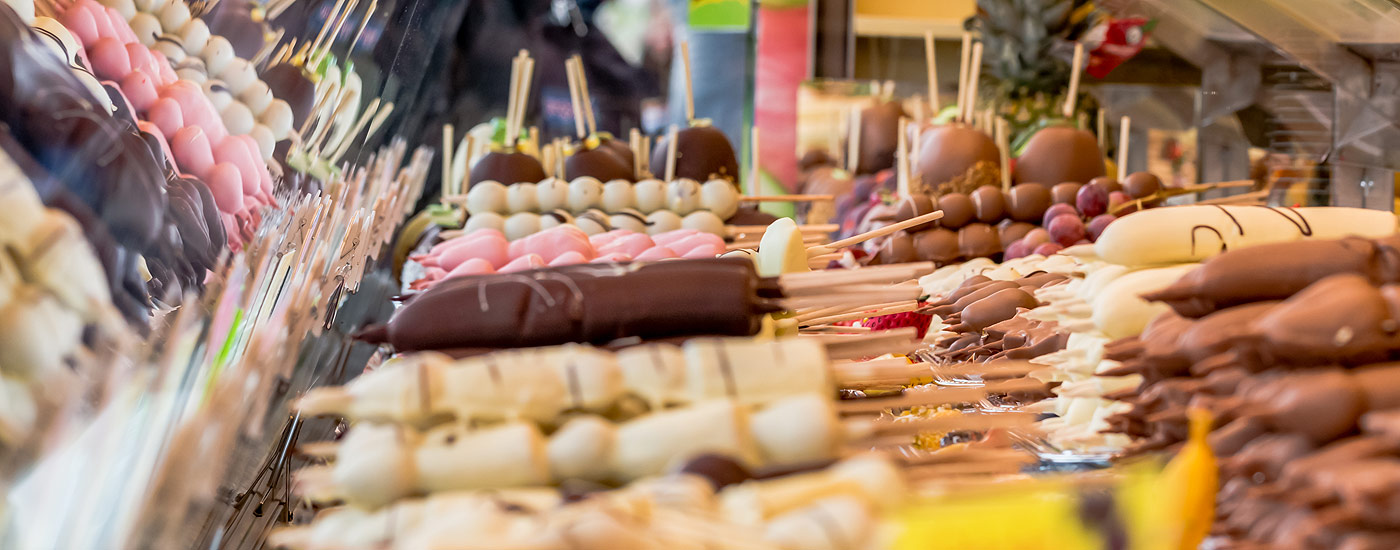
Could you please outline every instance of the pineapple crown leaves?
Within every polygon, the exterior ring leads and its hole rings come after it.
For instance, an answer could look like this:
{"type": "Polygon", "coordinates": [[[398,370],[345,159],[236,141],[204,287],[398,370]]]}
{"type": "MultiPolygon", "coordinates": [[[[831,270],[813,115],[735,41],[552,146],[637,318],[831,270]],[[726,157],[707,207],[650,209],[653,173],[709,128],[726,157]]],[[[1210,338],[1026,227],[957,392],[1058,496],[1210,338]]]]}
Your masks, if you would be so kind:
{"type": "Polygon", "coordinates": [[[1015,98],[1042,93],[1056,94],[1067,84],[1070,72],[1068,60],[1064,52],[1073,50],[1073,42],[1093,24],[1095,11],[1091,0],[978,0],[978,13],[966,23],[967,28],[979,31],[984,47],[984,74],[997,85],[999,97],[1015,98]]]}

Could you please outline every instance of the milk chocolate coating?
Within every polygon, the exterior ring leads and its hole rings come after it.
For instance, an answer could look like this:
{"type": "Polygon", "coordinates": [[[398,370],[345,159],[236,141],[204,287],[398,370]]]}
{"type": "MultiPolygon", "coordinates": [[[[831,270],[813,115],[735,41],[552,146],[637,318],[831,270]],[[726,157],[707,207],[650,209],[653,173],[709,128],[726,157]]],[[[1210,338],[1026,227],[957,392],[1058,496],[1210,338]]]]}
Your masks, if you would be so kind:
{"type": "Polygon", "coordinates": [[[940,197],[938,201],[939,210],[944,211],[944,217],[939,220],[940,226],[952,229],[958,229],[972,221],[976,213],[976,208],[971,198],[964,194],[958,193],[950,193],[940,197]]]}
{"type": "MultiPolygon", "coordinates": [[[[583,176],[589,176],[604,182],[619,180],[634,181],[632,164],[626,162],[616,153],[601,146],[593,149],[580,151],[568,157],[565,161],[565,177],[570,181],[583,176]]],[[[538,180],[517,180],[521,181],[540,181],[538,180]]]]}
{"type": "Polygon", "coordinates": [[[1107,193],[1111,193],[1115,191],[1123,191],[1123,186],[1113,178],[1108,176],[1102,176],[1089,180],[1088,185],[1100,187],[1107,193]]]}
{"type": "Polygon", "coordinates": [[[1091,132],[1065,126],[1045,128],[1035,133],[1026,144],[1017,160],[1013,178],[1016,183],[1034,182],[1049,185],[1059,182],[1086,182],[1105,174],[1104,155],[1098,146],[1097,139],[1091,132]]]}
{"type": "Polygon", "coordinates": [[[293,115],[293,128],[300,128],[315,106],[315,86],[302,72],[301,68],[287,63],[281,63],[264,70],[260,77],[275,97],[288,103],[293,115]]]}
{"type": "Polygon", "coordinates": [[[1210,259],[1169,287],[1143,295],[1144,299],[1165,302],[1183,316],[1199,317],[1220,309],[1256,301],[1284,299],[1291,296],[1317,281],[1334,274],[1349,273],[1361,275],[1376,284],[1400,279],[1400,252],[1395,237],[1375,241],[1354,237],[1339,240],[1317,241],[1309,240],[1270,244],[1233,250],[1210,259]]]}
{"type": "Polygon", "coordinates": [[[707,260],[664,261],[634,269],[597,264],[565,269],[542,269],[517,273],[462,277],[439,284],[404,304],[386,325],[365,330],[358,337],[371,342],[389,342],[401,351],[470,347],[532,347],[574,342],[603,343],[625,337],[652,339],[694,335],[749,336],[757,332],[763,315],[781,309],[760,297],[761,288],[772,283],[756,278],[751,261],[707,260]],[[694,300],[694,288],[706,287],[706,300],[694,300]]]}
{"type": "MultiPolygon", "coordinates": [[[[677,149],[675,165],[675,177],[692,179],[701,183],[716,177],[733,181],[739,176],[738,165],[733,147],[723,132],[711,126],[695,126],[677,131],[677,149]]],[[[663,174],[665,170],[669,135],[662,137],[655,146],[650,165],[654,173],[663,174]]]]}
{"type": "Polygon", "coordinates": [[[951,124],[932,128],[923,133],[917,160],[917,169],[926,188],[935,190],[941,184],[962,176],[977,163],[986,162],[995,165],[1000,162],[1000,152],[992,138],[970,126],[959,124],[951,124]]]}
{"type": "Polygon", "coordinates": [[[862,110],[860,121],[861,126],[857,170],[857,174],[871,174],[894,166],[900,128],[899,120],[908,116],[898,101],[881,101],[862,110]]]}
{"type": "Polygon", "coordinates": [[[970,291],[954,297],[957,293],[953,294],[948,298],[937,303],[930,309],[930,313],[944,317],[955,312],[960,312],[970,304],[989,296],[1001,290],[1020,287],[1012,281],[989,281],[969,287],[970,291]]]}
{"type": "Polygon", "coordinates": [[[962,310],[959,324],[948,329],[955,332],[980,331],[995,324],[1012,318],[1017,312],[1018,308],[1032,309],[1039,305],[1033,296],[1019,288],[1002,290],[988,297],[971,304],[962,310]]]}
{"type": "Polygon", "coordinates": [[[917,258],[922,261],[932,261],[941,266],[955,262],[961,255],[957,233],[951,230],[943,228],[937,228],[927,231],[919,232],[914,235],[914,247],[917,258]]]}
{"type": "MultiPolygon", "coordinates": [[[[598,148],[609,152],[619,159],[623,165],[627,166],[630,174],[631,168],[634,164],[634,154],[629,143],[621,140],[601,135],[598,148]]],[[[629,176],[628,181],[634,181],[634,178],[629,176]]]]}
{"type": "Polygon", "coordinates": [[[804,153],[798,162],[799,170],[804,173],[821,168],[834,168],[838,166],[837,160],[825,149],[812,149],[804,153]]]}
{"type": "Polygon", "coordinates": [[[1161,190],[1162,186],[1161,180],[1156,176],[1147,172],[1136,172],[1128,176],[1122,183],[1125,192],[1134,198],[1145,198],[1161,190]]]}
{"type": "Polygon", "coordinates": [[[1005,197],[1000,189],[992,186],[983,186],[973,191],[970,197],[973,203],[975,215],[978,220],[987,223],[992,223],[1001,219],[1006,211],[1006,201],[1005,197]]]}
{"type": "Polygon", "coordinates": [[[918,260],[917,254],[914,243],[914,237],[907,233],[901,231],[892,235],[886,240],[877,254],[873,263],[884,265],[914,262],[918,260]]]}
{"type": "Polygon", "coordinates": [[[697,475],[707,480],[713,487],[715,491],[753,479],[754,475],[744,466],[730,457],[723,455],[707,453],[695,457],[687,461],[678,469],[678,473],[692,474],[697,475]]]}
{"type": "Polygon", "coordinates": [[[519,152],[510,153],[499,151],[492,151],[481,157],[471,168],[469,178],[470,184],[489,180],[508,185],[521,182],[538,182],[543,180],[547,177],[545,172],[538,160],[527,154],[519,152]]]}
{"type": "Polygon", "coordinates": [[[1004,244],[1009,244],[1021,239],[1029,232],[1037,227],[1035,224],[1007,219],[997,225],[998,234],[1000,242],[1004,244]]]}
{"type": "Polygon", "coordinates": [[[996,230],[990,225],[983,223],[974,223],[961,228],[958,232],[959,248],[965,258],[991,257],[1002,252],[1002,246],[996,230]]]}
{"type": "Polygon", "coordinates": [[[1261,339],[1257,352],[1268,363],[1270,358],[1278,362],[1298,364],[1334,362],[1349,364],[1372,362],[1387,357],[1391,350],[1400,349],[1400,334],[1396,333],[1397,311],[1397,288],[1390,286],[1378,290],[1362,276],[1351,274],[1338,274],[1323,279],[1296,294],[1253,323],[1254,331],[1261,339]]]}
{"type": "MultiPolygon", "coordinates": [[[[894,221],[899,222],[905,221],[915,217],[931,213],[937,210],[937,205],[931,197],[922,193],[916,193],[902,200],[896,213],[894,221]]],[[[938,227],[938,221],[932,221],[904,229],[910,233],[915,233],[938,227]]]]}
{"type": "MultiPolygon", "coordinates": [[[[1021,222],[1039,222],[1046,211],[1054,199],[1053,191],[1044,185],[1037,183],[1024,183],[1012,187],[1007,198],[1007,211],[1012,219],[1021,222]]],[[[1003,242],[1011,242],[1004,239],[1003,242]]]]}
{"type": "Polygon", "coordinates": [[[1053,203],[1062,204],[1075,205],[1078,192],[1082,185],[1074,182],[1065,182],[1054,185],[1051,191],[1053,203]]]}

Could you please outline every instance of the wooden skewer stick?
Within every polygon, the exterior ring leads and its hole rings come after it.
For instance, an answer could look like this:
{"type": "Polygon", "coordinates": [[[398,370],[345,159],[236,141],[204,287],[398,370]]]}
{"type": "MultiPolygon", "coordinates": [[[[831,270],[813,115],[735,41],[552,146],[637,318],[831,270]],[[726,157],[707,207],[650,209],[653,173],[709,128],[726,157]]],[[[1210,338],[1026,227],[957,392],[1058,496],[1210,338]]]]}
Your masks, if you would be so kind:
{"type": "MultiPolygon", "coordinates": [[[[313,56],[318,52],[327,34],[337,19],[338,15],[345,4],[346,0],[337,0],[322,26],[313,42],[310,43],[310,55],[313,56]]],[[[315,69],[314,64],[307,64],[302,65],[310,69],[315,69]]],[[[310,57],[304,60],[310,63],[310,57]]]]}
{"type": "Polygon", "coordinates": [[[514,124],[514,117],[517,110],[516,105],[518,98],[519,76],[522,66],[522,62],[525,51],[521,50],[518,56],[512,60],[512,67],[509,84],[506,118],[506,144],[509,145],[513,143],[510,134],[511,129],[514,124]]]}
{"type": "Polygon", "coordinates": [[[863,267],[859,269],[784,274],[780,276],[780,283],[785,290],[794,291],[805,288],[832,288],[843,285],[862,284],[880,284],[901,283],[934,272],[935,264],[931,262],[910,263],[863,267]]]}
{"type": "Polygon", "coordinates": [[[898,124],[896,159],[897,195],[902,199],[906,199],[912,195],[911,190],[910,176],[908,168],[907,133],[906,129],[908,124],[907,118],[901,117],[898,124]]]}
{"type": "Polygon", "coordinates": [[[331,157],[331,163],[336,164],[348,149],[351,144],[358,135],[375,115],[380,106],[380,98],[375,98],[365,110],[361,113],[352,130],[344,135],[340,143],[338,143],[334,153],[331,157]]]}
{"type": "Polygon", "coordinates": [[[968,122],[964,116],[966,112],[965,106],[968,83],[968,71],[971,57],[972,43],[972,38],[970,33],[965,31],[962,36],[960,54],[959,81],[957,101],[957,120],[968,122]]]}
{"type": "Polygon", "coordinates": [[[940,98],[937,79],[937,66],[935,54],[935,43],[933,31],[926,31],[924,37],[929,100],[932,111],[936,114],[940,108],[940,98]]]}
{"type": "Polygon", "coordinates": [[[833,201],[836,196],[828,194],[818,195],[798,194],[792,195],[772,195],[740,196],[739,202],[820,202],[833,201]]]}
{"type": "Polygon", "coordinates": [[[685,91],[685,112],[688,125],[694,122],[695,116],[690,51],[688,40],[681,40],[681,59],[683,67],[683,71],[685,91]]]}
{"type": "Polygon", "coordinates": [[[667,147],[665,173],[665,182],[673,181],[675,177],[677,149],[677,144],[678,126],[673,124],[668,129],[667,147]]]}
{"type": "Polygon", "coordinates": [[[633,155],[633,167],[632,165],[634,179],[638,180],[642,180],[642,160],[643,152],[641,149],[641,134],[639,128],[632,128],[629,133],[629,146],[633,155]]]}
{"type": "Polygon", "coordinates": [[[760,165],[759,142],[760,132],[759,127],[755,124],[751,129],[751,167],[750,167],[748,196],[758,196],[760,192],[760,165]]]}
{"type": "Polygon", "coordinates": [[[586,123],[587,127],[588,135],[594,135],[597,131],[594,111],[583,63],[580,56],[576,54],[573,58],[576,73],[578,81],[579,91],[586,123]]]}
{"type": "Polygon", "coordinates": [[[1131,121],[1130,117],[1125,115],[1120,118],[1120,133],[1119,148],[1117,152],[1117,165],[1118,172],[1117,177],[1120,182],[1126,179],[1128,173],[1127,168],[1129,141],[1130,143],[1131,121]]]}
{"type": "Polygon", "coordinates": [[[354,50],[359,43],[369,23],[377,11],[377,6],[378,0],[371,0],[365,15],[359,26],[346,54],[347,61],[354,54],[354,50]]]}
{"type": "Polygon", "coordinates": [[[913,311],[919,307],[916,301],[910,300],[898,305],[890,306],[872,310],[821,317],[808,320],[800,323],[805,326],[810,326],[865,319],[867,318],[913,311]]]}
{"type": "Polygon", "coordinates": [[[861,107],[858,105],[852,107],[848,118],[849,122],[847,126],[848,135],[847,144],[847,157],[846,167],[847,171],[856,174],[859,168],[861,123],[861,107]]]}
{"type": "Polygon", "coordinates": [[[576,137],[581,140],[587,136],[585,123],[579,91],[578,78],[575,66],[572,59],[566,61],[566,76],[567,77],[576,133],[576,137]]]}
{"type": "Polygon", "coordinates": [[[322,49],[314,53],[314,61],[311,66],[318,67],[323,59],[329,54],[343,26],[358,5],[359,0],[350,0],[349,4],[342,14],[334,27],[322,49]]]}
{"type": "MultiPolygon", "coordinates": [[[[990,395],[1044,389],[1044,383],[1030,379],[1016,379],[975,386],[936,386],[928,388],[912,389],[897,397],[881,398],[870,398],[840,402],[837,406],[843,414],[861,414],[880,413],[885,411],[906,409],[910,407],[960,403],[975,403],[990,395]]],[[[930,430],[925,427],[914,426],[911,433],[930,430]]],[[[1020,413],[1033,417],[1033,413],[1020,413]]],[[[904,431],[896,428],[890,431],[904,431]]],[[[892,423],[898,425],[904,423],[892,423]]]]}
{"type": "Polygon", "coordinates": [[[1096,132],[1097,141],[1101,151],[1106,150],[1107,141],[1106,114],[1106,110],[1102,108],[1097,109],[1096,132]]]}
{"type": "Polygon", "coordinates": [[[976,112],[976,104],[979,96],[978,92],[983,54],[983,43],[977,42],[972,49],[972,56],[969,68],[969,78],[967,88],[966,112],[965,119],[970,121],[976,112]]]}
{"type": "Polygon", "coordinates": [[[941,219],[945,213],[941,211],[935,211],[864,233],[816,247],[808,248],[808,256],[830,253],[872,239],[892,234],[898,231],[921,224],[941,219]]]}
{"type": "Polygon", "coordinates": [[[1081,66],[1083,62],[1084,52],[1084,47],[1082,43],[1077,42],[1075,43],[1068,93],[1063,106],[1062,114],[1065,119],[1071,119],[1074,115],[1081,75],[1081,66]]]}
{"type": "Polygon", "coordinates": [[[1012,184],[1012,177],[1010,165],[1009,136],[1008,138],[1009,131],[1008,124],[1005,119],[998,117],[994,121],[996,143],[999,150],[999,169],[1001,177],[1003,192],[1009,192],[1012,184]]]}
{"type": "MultiPolygon", "coordinates": [[[[726,233],[731,236],[751,234],[763,234],[769,226],[755,225],[733,225],[731,226],[726,226],[726,233]]],[[[840,226],[837,224],[817,224],[815,225],[801,225],[797,226],[799,231],[805,233],[817,233],[824,234],[833,232],[839,230],[840,226]]]]}
{"type": "Polygon", "coordinates": [[[452,180],[453,148],[455,140],[453,125],[449,123],[443,125],[442,132],[442,136],[443,144],[441,170],[442,168],[441,194],[444,198],[450,194],[460,194],[452,180]]]}
{"type": "Polygon", "coordinates": [[[514,133],[516,140],[518,140],[524,121],[525,114],[529,99],[533,82],[533,69],[536,62],[531,58],[527,57],[525,61],[520,88],[520,98],[517,104],[516,126],[514,133]]]}

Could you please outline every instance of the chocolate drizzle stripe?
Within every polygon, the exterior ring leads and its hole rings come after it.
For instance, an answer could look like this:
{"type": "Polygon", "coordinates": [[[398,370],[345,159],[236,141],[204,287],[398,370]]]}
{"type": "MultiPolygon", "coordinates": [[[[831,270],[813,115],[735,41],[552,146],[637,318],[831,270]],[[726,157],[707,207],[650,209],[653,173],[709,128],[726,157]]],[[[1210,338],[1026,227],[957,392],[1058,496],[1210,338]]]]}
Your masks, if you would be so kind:
{"type": "Polygon", "coordinates": [[[573,402],[573,408],[579,409],[583,409],[583,401],[581,393],[580,381],[578,375],[576,363],[570,362],[565,367],[571,401],[573,402]]]}
{"type": "Polygon", "coordinates": [[[488,373],[494,385],[498,388],[502,385],[502,381],[498,365],[495,360],[495,359],[488,356],[486,360],[486,364],[488,371],[488,373]]]}
{"type": "Polygon", "coordinates": [[[666,370],[664,365],[664,361],[661,355],[659,347],[654,346],[649,349],[652,359],[653,368],[657,371],[658,376],[664,378],[666,370]]]}
{"type": "Polygon", "coordinates": [[[1222,206],[1218,205],[1213,205],[1218,209],[1227,217],[1231,220],[1236,227],[1239,235],[1243,236],[1245,233],[1245,229],[1235,216],[1232,215],[1227,209],[1222,206]]]}
{"type": "Polygon", "coordinates": [[[738,393],[736,382],[733,377],[732,366],[722,340],[716,347],[716,354],[720,371],[725,387],[726,394],[732,398],[737,397],[738,393]]]}
{"type": "Polygon", "coordinates": [[[1283,217],[1295,226],[1302,236],[1312,236],[1313,232],[1309,223],[1303,214],[1291,208],[1279,208],[1260,205],[1252,205],[1256,207],[1264,208],[1283,217]],[[1297,216],[1297,220],[1288,214],[1284,212],[1285,210],[1297,216]]]}
{"type": "Polygon", "coordinates": [[[1221,242],[1221,251],[1223,252],[1229,249],[1228,248],[1220,231],[1212,226],[1208,225],[1196,225],[1191,230],[1190,236],[1191,240],[1191,254],[1196,255],[1196,231],[1203,228],[1211,231],[1217,235],[1221,242]]]}

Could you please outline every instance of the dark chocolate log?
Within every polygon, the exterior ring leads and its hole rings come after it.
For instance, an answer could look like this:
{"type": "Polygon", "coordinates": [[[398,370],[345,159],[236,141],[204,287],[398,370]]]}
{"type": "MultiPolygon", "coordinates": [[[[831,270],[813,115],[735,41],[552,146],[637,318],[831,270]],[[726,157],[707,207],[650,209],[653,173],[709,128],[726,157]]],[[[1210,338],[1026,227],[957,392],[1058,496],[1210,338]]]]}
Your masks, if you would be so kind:
{"type": "Polygon", "coordinates": [[[1189,317],[1200,317],[1222,308],[1257,301],[1285,299],[1327,276],[1343,273],[1361,274],[1374,284],[1400,281],[1400,239],[1393,237],[1377,240],[1350,237],[1338,240],[1314,241],[1310,240],[1270,244],[1233,250],[1212,258],[1167,288],[1144,295],[1144,299],[1165,302],[1180,314],[1189,317]]]}
{"type": "MultiPolygon", "coordinates": [[[[700,182],[704,182],[715,177],[735,181],[739,174],[738,164],[733,147],[723,132],[711,126],[695,126],[677,131],[677,149],[674,174],[676,178],[688,178],[700,182]]],[[[669,134],[661,138],[656,145],[651,160],[651,170],[660,177],[664,177],[668,146],[669,134]]]]}
{"type": "Polygon", "coordinates": [[[1098,148],[1097,138],[1090,132],[1070,127],[1060,126],[1045,128],[1037,132],[1030,138],[1016,162],[1013,178],[1016,183],[1040,183],[1050,186],[1060,182],[1087,182],[1106,173],[1103,152],[1098,148]]]}
{"type": "Polygon", "coordinates": [[[517,183],[524,182],[537,183],[548,177],[539,161],[526,153],[517,152],[491,151],[477,160],[470,170],[469,186],[482,181],[495,181],[507,186],[517,183]]]}
{"type": "Polygon", "coordinates": [[[544,269],[511,274],[464,277],[445,282],[415,297],[398,310],[386,325],[366,330],[360,337],[371,342],[389,342],[401,351],[467,347],[531,347],[575,342],[602,343],[628,337],[655,339],[691,335],[748,336],[757,332],[763,315],[781,309],[760,296],[761,288],[770,284],[755,277],[751,263],[722,260],[677,260],[639,267],[620,265],[593,265],[568,269],[544,269]],[[704,299],[696,299],[694,288],[705,288],[704,299]]]}

